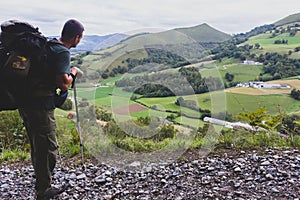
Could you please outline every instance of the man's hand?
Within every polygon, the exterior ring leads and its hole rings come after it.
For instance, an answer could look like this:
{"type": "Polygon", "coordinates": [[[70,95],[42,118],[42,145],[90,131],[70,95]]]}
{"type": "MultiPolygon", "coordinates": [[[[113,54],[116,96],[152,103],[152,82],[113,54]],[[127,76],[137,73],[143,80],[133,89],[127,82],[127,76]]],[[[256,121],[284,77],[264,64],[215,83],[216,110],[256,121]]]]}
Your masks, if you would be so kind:
{"type": "Polygon", "coordinates": [[[80,77],[84,74],[83,73],[80,69],[76,67],[72,67],[70,70],[70,73],[73,75],[69,76],[68,74],[60,74],[56,75],[56,81],[57,87],[61,89],[61,91],[67,91],[70,86],[74,87],[74,80],[76,77],[80,77]]]}
{"type": "Polygon", "coordinates": [[[74,66],[72,68],[71,66],[70,73],[71,73],[77,77],[81,77],[83,74],[83,72],[78,68],[74,66]]]}

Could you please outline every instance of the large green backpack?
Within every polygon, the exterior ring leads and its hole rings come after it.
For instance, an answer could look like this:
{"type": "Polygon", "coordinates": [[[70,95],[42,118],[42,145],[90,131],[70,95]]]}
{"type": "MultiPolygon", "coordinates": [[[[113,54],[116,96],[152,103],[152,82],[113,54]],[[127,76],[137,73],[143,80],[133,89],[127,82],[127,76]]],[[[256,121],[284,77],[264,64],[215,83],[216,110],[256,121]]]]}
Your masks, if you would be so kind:
{"type": "Polygon", "coordinates": [[[50,95],[49,92],[55,90],[53,82],[55,80],[51,76],[51,70],[49,64],[51,55],[50,46],[56,43],[54,39],[49,39],[41,34],[38,29],[28,23],[14,20],[10,20],[1,24],[0,47],[0,110],[13,110],[17,108],[19,103],[24,96],[37,95],[50,95]]]}

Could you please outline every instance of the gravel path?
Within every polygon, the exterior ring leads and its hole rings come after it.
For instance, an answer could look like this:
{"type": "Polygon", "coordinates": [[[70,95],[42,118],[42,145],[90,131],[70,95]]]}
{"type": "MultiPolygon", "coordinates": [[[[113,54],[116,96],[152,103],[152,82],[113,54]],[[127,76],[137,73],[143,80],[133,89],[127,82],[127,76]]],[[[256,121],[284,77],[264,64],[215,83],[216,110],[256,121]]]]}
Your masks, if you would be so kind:
{"type": "MultiPolygon", "coordinates": [[[[134,170],[123,171],[103,164],[90,164],[83,170],[81,166],[73,165],[57,169],[53,177],[53,184],[58,185],[64,182],[68,182],[70,186],[67,191],[60,195],[57,199],[108,199],[124,199],[128,200],[133,199],[170,199],[174,200],[189,199],[289,199],[295,200],[300,198],[300,155],[299,150],[285,150],[281,151],[274,149],[267,149],[260,151],[243,151],[233,152],[229,150],[209,155],[204,158],[198,158],[195,153],[190,152],[185,155],[185,159],[168,165],[158,164],[152,164],[138,171],[134,170]]],[[[2,165],[0,172],[0,199],[34,199],[34,185],[33,170],[30,164],[26,164],[14,163],[16,164],[2,165]]]]}

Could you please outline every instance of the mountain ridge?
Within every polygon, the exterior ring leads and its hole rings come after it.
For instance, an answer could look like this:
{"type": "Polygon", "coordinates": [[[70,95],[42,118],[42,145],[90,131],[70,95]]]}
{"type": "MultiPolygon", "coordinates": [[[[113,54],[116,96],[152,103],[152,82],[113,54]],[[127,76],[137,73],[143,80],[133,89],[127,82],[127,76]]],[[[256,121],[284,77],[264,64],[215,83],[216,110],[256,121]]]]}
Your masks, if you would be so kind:
{"type": "Polygon", "coordinates": [[[275,22],[274,21],[274,25],[278,26],[282,26],[287,24],[299,22],[300,24],[300,13],[295,13],[290,15],[289,15],[275,22]]]}
{"type": "MultiPolygon", "coordinates": [[[[98,35],[86,35],[76,49],[72,49],[71,51],[76,53],[86,51],[95,51],[108,48],[113,46],[121,42],[127,41],[140,36],[147,37],[155,34],[158,35],[163,33],[164,34],[168,32],[175,31],[184,34],[191,39],[197,42],[224,42],[232,37],[230,34],[220,31],[206,23],[203,23],[198,25],[187,27],[181,27],[172,29],[157,33],[139,33],[132,35],[128,35],[120,33],[115,33],[102,36],[98,35]]],[[[281,26],[292,23],[300,22],[300,13],[295,13],[281,19],[272,23],[276,26],[281,26]]]]}

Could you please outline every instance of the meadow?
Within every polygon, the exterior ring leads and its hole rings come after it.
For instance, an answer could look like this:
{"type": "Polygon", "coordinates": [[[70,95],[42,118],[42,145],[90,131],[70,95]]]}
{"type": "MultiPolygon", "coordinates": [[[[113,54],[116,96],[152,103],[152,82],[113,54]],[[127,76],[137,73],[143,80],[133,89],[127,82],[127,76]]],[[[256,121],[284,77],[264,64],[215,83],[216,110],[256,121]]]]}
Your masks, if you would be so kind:
{"type": "MultiPolygon", "coordinates": [[[[94,105],[102,107],[109,112],[113,112],[118,109],[126,109],[127,105],[130,118],[134,119],[147,116],[160,117],[166,118],[172,114],[176,123],[192,126],[196,127],[204,123],[199,119],[202,114],[197,111],[174,104],[179,96],[159,98],[144,98],[139,95],[123,91],[122,89],[114,86],[115,82],[125,76],[137,76],[135,75],[125,74],[125,75],[107,79],[101,82],[102,87],[90,89],[79,89],[78,95],[82,98],[87,100],[94,105]],[[137,103],[147,107],[138,111],[130,111],[129,107],[137,103]],[[132,94],[138,98],[135,101],[131,100],[132,94]]],[[[229,88],[222,91],[193,95],[183,96],[184,100],[192,100],[197,102],[199,108],[203,110],[205,109],[210,110],[212,114],[225,113],[233,116],[246,111],[252,111],[265,106],[268,113],[272,115],[283,113],[287,114],[297,112],[299,108],[300,103],[289,96],[291,89],[293,88],[300,89],[300,81],[294,78],[293,80],[281,80],[273,81],[272,83],[288,84],[292,87],[289,90],[277,89],[229,88]]],[[[220,78],[224,83],[229,84],[225,77],[226,73],[234,75],[234,83],[253,81],[263,72],[263,65],[245,65],[239,60],[231,58],[225,58],[220,61],[214,61],[192,64],[190,66],[197,66],[203,78],[211,76],[220,78]]],[[[299,53],[293,52],[300,42],[300,32],[293,37],[289,36],[289,33],[278,34],[274,38],[270,32],[251,37],[244,43],[239,45],[249,44],[253,46],[258,43],[260,48],[251,50],[251,53],[257,54],[268,52],[287,53],[292,50],[291,58],[299,58],[299,53]],[[288,44],[274,44],[274,40],[288,40],[288,44]]],[[[99,68],[99,66],[107,66],[106,57],[113,61],[108,65],[122,66],[122,61],[130,57],[143,58],[145,55],[143,48],[133,52],[125,52],[128,46],[117,46],[109,50],[101,51],[96,55],[89,55],[84,58],[85,63],[94,63],[88,68],[93,69],[99,68]],[[113,59],[109,56],[117,52],[124,52],[113,59]]],[[[114,113],[116,118],[127,118],[119,113],[114,113]]],[[[168,69],[164,71],[172,72],[179,69],[168,69]]]]}
{"type": "Polygon", "coordinates": [[[249,40],[242,44],[240,44],[241,46],[246,44],[253,45],[253,47],[256,43],[260,44],[260,49],[255,50],[254,53],[258,54],[268,52],[275,52],[283,54],[288,54],[289,50],[293,52],[296,47],[299,47],[300,41],[300,34],[299,32],[294,36],[292,37],[287,33],[280,34],[275,37],[271,37],[273,33],[268,33],[262,34],[249,38],[249,40]],[[277,40],[288,40],[288,44],[275,44],[273,43],[277,40]]]}
{"type": "MultiPolygon", "coordinates": [[[[191,100],[196,101],[198,105],[202,110],[207,109],[212,111],[212,114],[225,113],[233,116],[246,111],[252,111],[262,107],[266,108],[267,112],[272,115],[279,114],[287,114],[297,112],[300,107],[300,102],[293,99],[289,96],[290,89],[269,89],[239,88],[230,88],[223,91],[217,91],[208,93],[185,96],[181,96],[186,100],[191,100]]],[[[197,127],[205,123],[199,119],[201,115],[199,112],[191,109],[176,105],[175,103],[179,96],[152,98],[144,98],[139,96],[137,100],[133,101],[129,98],[134,94],[121,90],[123,89],[116,87],[112,84],[111,86],[105,86],[97,88],[93,90],[79,89],[79,95],[81,98],[88,99],[92,104],[103,108],[109,112],[113,112],[114,109],[122,108],[139,103],[147,108],[140,111],[133,112],[129,110],[129,116],[122,116],[122,114],[114,113],[114,117],[120,119],[124,118],[125,119],[129,118],[134,119],[147,116],[154,117],[161,117],[165,118],[171,115],[175,117],[174,121],[180,124],[188,126],[197,127]]],[[[293,80],[282,80],[272,81],[275,83],[285,83],[290,85],[295,88],[300,87],[300,81],[295,79],[293,80]]],[[[111,82],[117,78],[106,80],[106,82],[111,82]]],[[[250,68],[256,66],[244,66],[250,68]]],[[[259,70],[258,66],[255,67],[259,70]]]]}

